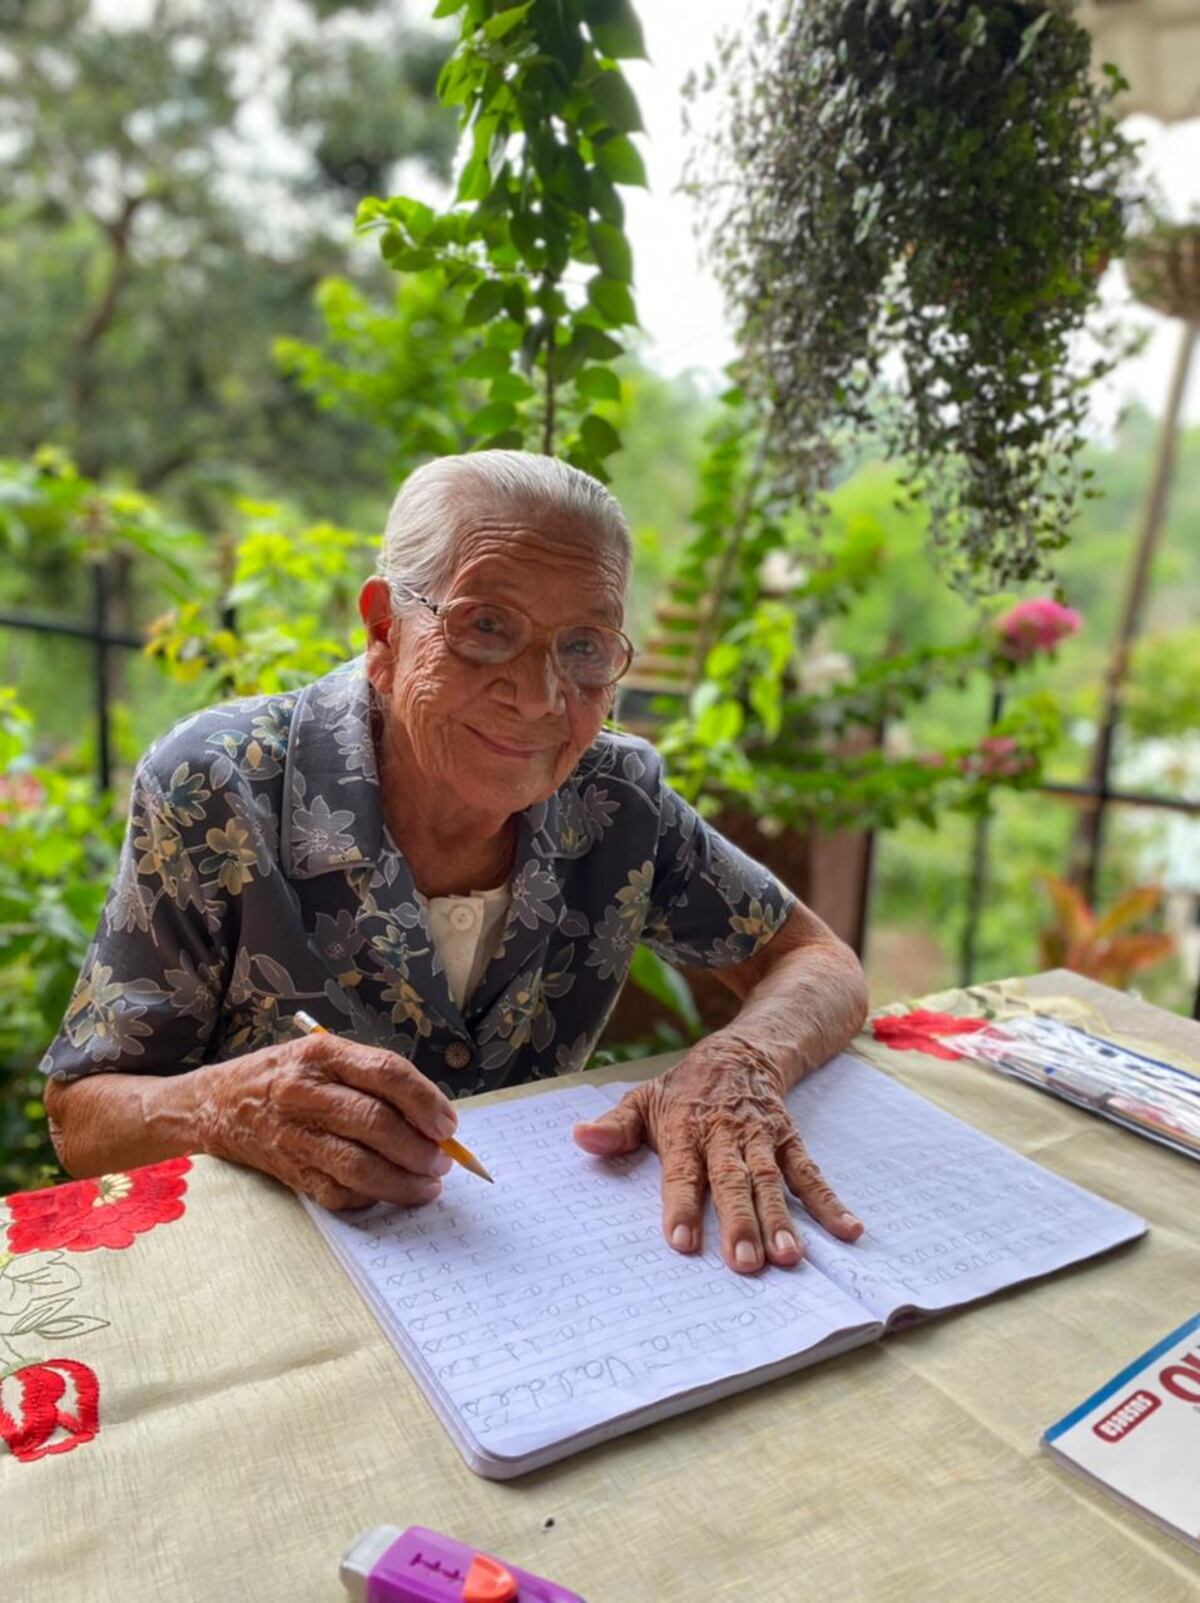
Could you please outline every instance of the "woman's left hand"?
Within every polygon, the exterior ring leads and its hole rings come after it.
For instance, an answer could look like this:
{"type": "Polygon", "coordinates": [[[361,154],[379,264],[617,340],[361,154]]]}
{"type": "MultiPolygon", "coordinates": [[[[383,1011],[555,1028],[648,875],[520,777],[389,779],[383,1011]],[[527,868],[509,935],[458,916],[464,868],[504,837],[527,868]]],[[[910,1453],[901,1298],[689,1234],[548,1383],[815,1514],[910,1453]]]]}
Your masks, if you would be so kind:
{"type": "Polygon", "coordinates": [[[811,1217],[839,1239],[852,1242],[862,1234],[863,1224],[843,1206],[810,1158],[784,1104],[780,1076],[761,1052],[746,1042],[720,1032],[697,1044],[680,1062],[660,1076],[633,1088],[610,1113],[574,1128],[576,1144],[596,1156],[618,1156],[648,1143],[659,1155],[662,1167],[663,1228],[667,1241],[680,1252],[696,1252],[701,1245],[704,1193],[711,1190],[720,1226],[722,1256],[729,1267],[744,1274],[759,1270],[766,1261],[785,1267],[797,1264],[805,1253],[784,1194],[784,1184],[803,1203],[811,1217]]]}

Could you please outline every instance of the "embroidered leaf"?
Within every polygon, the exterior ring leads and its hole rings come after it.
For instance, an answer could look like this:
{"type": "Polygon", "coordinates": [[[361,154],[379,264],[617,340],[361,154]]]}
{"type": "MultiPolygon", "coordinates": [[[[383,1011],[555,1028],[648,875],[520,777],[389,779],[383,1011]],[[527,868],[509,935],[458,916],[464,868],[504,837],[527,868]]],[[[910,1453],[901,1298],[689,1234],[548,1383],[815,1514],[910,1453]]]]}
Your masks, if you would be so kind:
{"type": "Polygon", "coordinates": [[[46,1253],[34,1252],[10,1260],[0,1275],[0,1315],[15,1315],[31,1300],[45,1303],[54,1297],[67,1296],[77,1290],[82,1281],[79,1273],[64,1260],[61,1252],[46,1253]]]}
{"type": "Polygon", "coordinates": [[[51,1299],[37,1299],[9,1326],[8,1335],[14,1337],[21,1336],[34,1330],[43,1328],[43,1322],[53,1318],[64,1311],[72,1300],[71,1294],[51,1299]]]}
{"type": "Polygon", "coordinates": [[[93,1316],[81,1315],[66,1315],[42,1323],[34,1327],[39,1335],[54,1341],[73,1338],[103,1328],[107,1328],[108,1322],[93,1316]]]}

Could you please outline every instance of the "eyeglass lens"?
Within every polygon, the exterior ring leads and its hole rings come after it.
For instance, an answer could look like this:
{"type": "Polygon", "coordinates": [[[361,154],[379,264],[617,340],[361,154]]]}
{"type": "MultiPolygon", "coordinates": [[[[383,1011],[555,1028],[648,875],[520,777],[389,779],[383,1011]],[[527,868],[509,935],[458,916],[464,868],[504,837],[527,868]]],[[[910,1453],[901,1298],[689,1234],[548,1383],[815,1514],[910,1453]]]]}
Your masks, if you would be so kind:
{"type": "MultiPolygon", "coordinates": [[[[501,663],[515,658],[528,643],[531,627],[528,619],[519,611],[500,605],[459,600],[445,607],[442,614],[446,638],[452,649],[467,660],[483,663],[501,663]]],[[[571,625],[556,630],[551,644],[558,672],[582,688],[610,685],[626,671],[630,660],[629,649],[621,633],[603,626],[571,625]]]]}

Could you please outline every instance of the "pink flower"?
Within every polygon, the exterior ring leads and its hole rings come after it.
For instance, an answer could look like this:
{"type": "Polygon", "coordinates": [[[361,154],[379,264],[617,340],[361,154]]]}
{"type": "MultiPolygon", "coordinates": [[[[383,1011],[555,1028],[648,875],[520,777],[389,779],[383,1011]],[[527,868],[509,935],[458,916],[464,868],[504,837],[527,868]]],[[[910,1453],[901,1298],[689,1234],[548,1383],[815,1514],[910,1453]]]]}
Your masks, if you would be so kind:
{"type": "Polygon", "coordinates": [[[1020,749],[1015,739],[1010,736],[990,736],[981,740],[977,749],[960,760],[960,768],[963,773],[974,778],[994,779],[1013,778],[1028,770],[1034,764],[1031,756],[1020,749]]]}
{"type": "Polygon", "coordinates": [[[1025,663],[1039,652],[1053,650],[1060,641],[1076,633],[1081,625],[1081,617],[1073,608],[1065,607],[1048,597],[1039,597],[1020,602],[998,619],[995,625],[999,639],[999,650],[1004,657],[1015,663],[1025,663]]]}
{"type": "Polygon", "coordinates": [[[12,822],[19,815],[37,810],[45,801],[45,790],[40,781],[32,774],[23,773],[13,776],[0,776],[0,822],[12,822]]]}

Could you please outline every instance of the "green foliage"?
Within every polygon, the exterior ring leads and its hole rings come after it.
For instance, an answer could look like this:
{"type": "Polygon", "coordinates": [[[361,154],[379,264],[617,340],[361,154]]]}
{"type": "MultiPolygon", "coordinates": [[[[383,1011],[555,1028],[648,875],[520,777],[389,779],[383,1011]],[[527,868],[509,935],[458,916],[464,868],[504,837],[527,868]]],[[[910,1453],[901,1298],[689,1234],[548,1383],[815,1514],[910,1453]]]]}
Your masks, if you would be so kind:
{"type": "MultiPolygon", "coordinates": [[[[674,780],[684,794],[710,812],[727,802],[796,829],[891,828],[910,818],[931,826],[945,809],[978,811],[999,786],[1028,787],[1040,778],[1043,759],[1061,737],[1053,700],[1042,694],[1018,702],[980,739],[951,739],[916,754],[895,743],[911,710],[938,693],[971,694],[974,684],[1007,681],[1015,675],[988,623],[961,607],[949,640],[934,628],[928,645],[914,640],[902,617],[857,656],[841,656],[828,683],[812,672],[862,600],[881,586],[891,553],[882,523],[856,513],[838,517],[841,491],[831,495],[830,528],[820,541],[784,504],[767,470],[763,431],[755,427],[739,389],[726,395],[724,414],[714,426],[695,516],[697,531],[678,572],[677,591],[684,596],[712,595],[711,645],[686,710],[660,738],[674,780]],[[775,559],[781,559],[782,578],[769,580],[775,559]],[[886,726],[892,744],[879,745],[886,726]]],[[[906,617],[913,615],[910,595],[890,591],[906,617]]],[[[859,491],[853,480],[843,492],[852,507],[859,491]]],[[[930,597],[935,610],[945,596],[930,597]]]]}
{"type": "Polygon", "coordinates": [[[639,944],[635,949],[629,972],[633,983],[668,1008],[694,1036],[700,1033],[701,1023],[696,1004],[688,987],[680,973],[644,945],[639,944]]]}
{"type": "Polygon", "coordinates": [[[1049,554],[1064,545],[1077,501],[1087,385],[1115,361],[1114,331],[1095,332],[1097,356],[1081,366],[1075,339],[1097,302],[1100,271],[1122,247],[1131,150],[1111,115],[1119,76],[1091,77],[1089,37],[1065,0],[1009,0],[981,7],[972,0],[851,0],[834,6],[784,0],[726,48],[723,74],[730,110],[717,150],[718,170],[699,177],[717,269],[740,325],[743,383],[759,408],[775,482],[816,509],[840,454],[858,439],[879,439],[886,455],[909,462],[908,492],[926,503],[952,575],[964,589],[989,589],[1047,575],[1049,554]]]}
{"type": "Polygon", "coordinates": [[[223,597],[223,606],[232,610],[226,622],[215,621],[217,596],[190,602],[159,619],[147,648],[178,682],[191,686],[198,707],[229,696],[274,693],[298,687],[346,662],[364,646],[356,608],[357,593],[374,557],[375,542],[358,533],[329,524],[302,525],[279,503],[239,503],[242,527],[233,544],[231,582],[223,597]]]}
{"type": "MultiPolygon", "coordinates": [[[[319,285],[315,300],[324,325],[319,341],[280,337],[274,343],[274,356],[282,371],[315,400],[322,413],[347,416],[369,427],[379,440],[379,456],[387,462],[392,480],[401,478],[423,459],[465,450],[469,442],[464,401],[474,391],[481,403],[483,386],[462,386],[460,377],[479,373],[489,353],[470,354],[463,328],[465,293],[450,291],[430,273],[404,275],[399,282],[391,309],[383,307],[362,288],[343,278],[329,278],[319,285]]],[[[508,362],[498,351],[497,371],[508,362]]]]}
{"type": "Polygon", "coordinates": [[[1137,738],[1170,738],[1194,734],[1200,727],[1200,629],[1192,628],[1158,633],[1143,639],[1135,645],[1132,654],[1129,679],[1124,692],[1122,715],[1124,728],[1137,738]]]}
{"type": "Polygon", "coordinates": [[[8,586],[9,599],[24,601],[38,598],[42,586],[51,579],[61,598],[62,573],[82,573],[90,562],[135,555],[150,559],[164,588],[184,595],[191,578],[191,565],[203,543],[166,516],[150,498],[130,487],[98,484],[81,474],[68,456],[53,448],[43,448],[28,461],[0,460],[0,551],[21,579],[20,589],[8,586]]]}
{"type": "Polygon", "coordinates": [[[623,230],[621,187],[646,183],[642,159],[630,136],[642,127],[638,107],[617,62],[643,49],[632,8],[615,0],[533,0],[507,7],[490,0],[443,0],[435,14],[460,17],[460,40],[438,81],[442,103],[459,108],[469,147],[452,207],[439,213],[412,197],[369,198],[359,207],[359,227],[380,232],[384,261],[403,274],[429,275],[434,291],[466,295],[463,324],[478,334],[460,376],[482,382],[486,393],[466,423],[475,446],[529,448],[555,453],[601,478],[622,440],[609,409],[617,399],[606,365],[625,350],[625,330],[636,325],[631,253],[623,230]],[[581,286],[579,267],[590,274],[581,286]]]}
{"type": "Polygon", "coordinates": [[[58,1173],[46,1127],[38,1063],[60,1023],[100,911],[115,863],[122,828],[105,799],[97,799],[90,783],[33,763],[30,749],[31,725],[10,690],[0,688],[0,1139],[0,1194],[46,1182],[58,1173]]]}

